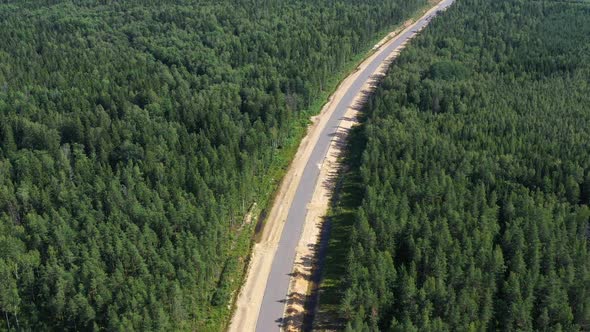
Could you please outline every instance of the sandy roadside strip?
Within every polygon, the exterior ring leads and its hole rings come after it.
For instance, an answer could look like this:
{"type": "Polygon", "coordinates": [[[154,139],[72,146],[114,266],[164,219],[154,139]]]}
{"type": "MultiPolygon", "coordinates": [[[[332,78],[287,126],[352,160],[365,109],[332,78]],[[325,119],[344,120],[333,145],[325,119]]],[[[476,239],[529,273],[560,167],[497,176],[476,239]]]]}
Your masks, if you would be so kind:
{"type": "MultiPolygon", "coordinates": [[[[358,67],[356,71],[343,80],[335,92],[329,99],[318,116],[313,117],[306,136],[302,140],[295,156],[280,186],[267,219],[260,242],[254,245],[245,282],[236,301],[236,308],[229,327],[228,331],[254,331],[255,329],[267,281],[271,267],[289,209],[307,162],[321,133],[339,101],[359,75],[359,73],[391,44],[397,39],[389,35],[378,44],[374,53],[363,61],[358,67]]],[[[313,200],[309,207],[302,236],[298,246],[295,267],[298,275],[306,272],[304,258],[314,254],[312,248],[317,242],[320,230],[322,217],[327,211],[332,190],[329,186],[325,186],[330,177],[337,173],[339,166],[337,162],[341,152],[341,147],[346,138],[346,133],[355,121],[357,110],[350,108],[340,125],[338,132],[331,143],[326,160],[322,163],[320,177],[316,185],[313,200]]],[[[290,293],[306,294],[309,283],[292,280],[290,293]]],[[[401,47],[387,57],[387,61],[383,62],[373,74],[381,74],[386,71],[390,62],[399,52],[401,47]]],[[[373,84],[371,80],[365,83],[363,90],[370,89],[373,84]]],[[[436,5],[423,15],[426,16],[438,9],[436,5]]],[[[290,307],[288,312],[301,312],[295,307],[290,307]]],[[[297,325],[289,324],[288,328],[298,329],[297,325]]],[[[408,27],[400,33],[412,29],[413,25],[408,27]]],[[[299,275],[297,279],[308,279],[299,275]]],[[[353,104],[357,103],[360,93],[353,104]]]]}
{"type": "MultiPolygon", "coordinates": [[[[336,182],[342,166],[341,162],[350,129],[358,123],[357,118],[368,94],[372,92],[386,73],[391,63],[405,46],[404,44],[388,56],[373,74],[371,79],[364,84],[361,92],[356,97],[341,120],[336,134],[330,145],[328,152],[321,169],[319,178],[316,184],[312,200],[308,207],[303,233],[298,245],[290,287],[288,292],[289,296],[285,312],[285,331],[301,331],[303,322],[305,300],[312,285],[312,275],[314,271],[318,247],[324,220],[327,213],[336,182]]],[[[382,48],[395,40],[395,36],[399,34],[401,29],[390,34],[377,44],[376,48],[382,48]]],[[[406,28],[411,29],[411,21],[404,24],[406,28]]]]}

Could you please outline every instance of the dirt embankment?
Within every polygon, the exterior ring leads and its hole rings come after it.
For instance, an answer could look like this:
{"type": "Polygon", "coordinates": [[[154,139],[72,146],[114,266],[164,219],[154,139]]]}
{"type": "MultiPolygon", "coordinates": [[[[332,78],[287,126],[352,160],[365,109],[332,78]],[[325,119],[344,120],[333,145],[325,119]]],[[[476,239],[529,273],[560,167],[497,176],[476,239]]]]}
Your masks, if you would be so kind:
{"type": "MultiPolygon", "coordinates": [[[[325,160],[320,171],[320,176],[316,185],[311,203],[309,205],[303,233],[297,248],[297,251],[285,314],[285,331],[301,331],[306,317],[305,307],[312,288],[319,286],[313,284],[317,278],[314,274],[319,251],[322,245],[320,241],[324,222],[342,165],[341,161],[349,132],[352,127],[358,123],[357,118],[361,109],[367,98],[374,90],[387,71],[391,63],[405,46],[404,44],[391,53],[372,75],[371,79],[364,84],[361,92],[357,95],[344,116],[341,120],[337,133],[331,143],[325,160]]],[[[397,36],[408,29],[412,29],[414,20],[407,20],[402,27],[392,32],[374,46],[374,55],[366,59],[359,68],[360,69],[382,50],[395,41],[397,36]]],[[[432,14],[437,8],[435,7],[422,13],[422,16],[432,14]]],[[[430,2],[435,6],[438,1],[430,2]]]]}
{"type": "MultiPolygon", "coordinates": [[[[358,94],[340,122],[337,132],[330,145],[327,156],[322,165],[319,178],[315,188],[312,200],[309,205],[302,237],[298,244],[297,251],[285,314],[285,331],[302,331],[305,315],[305,304],[313,284],[313,276],[320,246],[320,238],[325,218],[329,208],[332,195],[342,166],[341,161],[350,129],[358,123],[357,118],[366,98],[373,90],[385,73],[391,62],[400,49],[398,49],[374,72],[371,79],[365,83],[362,92],[358,94]]],[[[386,40],[379,45],[387,45],[386,40]]],[[[387,39],[392,39],[390,34],[387,39]]]]}
{"type": "MultiPolygon", "coordinates": [[[[395,36],[413,27],[410,22],[406,22],[403,27],[392,32],[374,47],[372,55],[366,58],[357,69],[342,82],[318,115],[312,118],[312,122],[280,186],[267,218],[265,226],[259,242],[254,245],[245,282],[236,301],[236,308],[228,331],[254,331],[255,329],[268,277],[289,209],[305,167],[320,135],[339,102],[363,69],[367,67],[377,55],[384,51],[388,46],[396,40],[395,36]]],[[[331,143],[327,156],[321,166],[320,176],[317,182],[312,201],[309,205],[303,233],[298,246],[286,310],[285,321],[285,330],[301,330],[303,318],[303,305],[308,294],[316,255],[316,250],[321,229],[323,217],[327,212],[336,177],[340,167],[339,159],[349,130],[356,122],[356,118],[365,96],[374,88],[375,84],[386,71],[390,63],[403,47],[399,47],[396,51],[391,53],[373,74],[371,79],[365,83],[362,92],[358,94],[346,114],[341,120],[339,128],[331,143]]],[[[437,9],[435,7],[423,15],[427,15],[437,9]]]]}

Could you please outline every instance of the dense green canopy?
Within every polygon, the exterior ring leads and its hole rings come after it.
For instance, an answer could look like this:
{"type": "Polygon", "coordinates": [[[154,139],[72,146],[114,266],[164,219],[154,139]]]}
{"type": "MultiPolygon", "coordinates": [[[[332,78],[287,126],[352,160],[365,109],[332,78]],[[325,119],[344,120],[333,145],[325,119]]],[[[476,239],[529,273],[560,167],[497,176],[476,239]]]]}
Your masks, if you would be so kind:
{"type": "Polygon", "coordinates": [[[232,239],[246,209],[269,190],[265,176],[281,148],[296,144],[292,128],[310,114],[302,115],[326,88],[331,78],[344,70],[346,64],[369,48],[377,33],[398,23],[425,4],[423,0],[370,1],[334,0],[202,0],[117,1],[113,0],[10,0],[0,3],[0,321],[0,329],[45,330],[219,330],[227,320],[228,303],[237,283],[231,274],[244,266],[236,257],[245,255],[248,248],[233,248],[232,239]],[[214,314],[219,308],[226,316],[214,314]]]}
{"type": "Polygon", "coordinates": [[[348,256],[345,276],[342,280],[340,315],[347,320],[349,330],[434,331],[532,331],[574,331],[590,329],[590,102],[590,3],[577,1],[459,0],[449,11],[439,18],[403,52],[365,109],[367,119],[360,139],[366,142],[359,169],[364,197],[356,212],[353,230],[346,242],[348,256]]]}

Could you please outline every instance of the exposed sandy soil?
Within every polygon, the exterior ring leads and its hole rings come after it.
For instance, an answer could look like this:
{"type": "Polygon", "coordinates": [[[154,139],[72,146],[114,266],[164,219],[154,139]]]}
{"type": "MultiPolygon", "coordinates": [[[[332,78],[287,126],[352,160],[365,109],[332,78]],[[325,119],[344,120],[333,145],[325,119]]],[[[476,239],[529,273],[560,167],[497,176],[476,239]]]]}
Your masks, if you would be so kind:
{"type": "Polygon", "coordinates": [[[285,313],[285,331],[300,331],[303,322],[305,301],[310,287],[317,254],[324,217],[328,210],[330,201],[341,165],[340,159],[350,128],[356,123],[357,109],[350,108],[340,123],[335,139],[331,142],[328,154],[322,165],[319,178],[315,188],[312,200],[308,207],[303,233],[298,245],[289,292],[287,306],[285,313]]]}
{"type": "MultiPolygon", "coordinates": [[[[304,315],[304,305],[311,286],[313,270],[317,256],[318,245],[324,220],[328,210],[336,182],[342,166],[341,162],[349,131],[354,125],[358,123],[357,118],[366,98],[370,94],[384,74],[392,61],[398,53],[398,49],[374,72],[371,80],[366,82],[361,93],[356,96],[353,103],[341,120],[336,134],[330,145],[327,155],[322,165],[319,178],[316,184],[312,200],[309,204],[303,232],[297,248],[297,253],[289,292],[289,296],[285,313],[285,331],[301,331],[304,315]]],[[[390,40],[392,36],[388,34],[387,40],[380,42],[379,48],[390,40]]],[[[405,26],[412,25],[407,22],[405,26]]]]}
{"type": "MultiPolygon", "coordinates": [[[[312,280],[323,223],[328,210],[334,188],[342,166],[341,162],[349,131],[354,125],[358,123],[357,118],[367,96],[374,90],[378,83],[384,76],[391,63],[403,48],[403,46],[391,53],[388,57],[373,74],[371,80],[366,82],[361,93],[356,96],[353,103],[341,120],[337,133],[330,145],[328,153],[320,171],[320,175],[314,191],[312,201],[309,206],[304,229],[298,246],[289,293],[289,298],[285,312],[285,331],[301,331],[303,322],[305,300],[311,287],[312,280]]],[[[404,23],[403,27],[390,33],[372,49],[377,50],[392,42],[399,33],[411,28],[414,20],[409,20],[404,23]]],[[[439,2],[430,2],[434,4],[439,2]]],[[[427,14],[431,13],[430,9],[427,14]]],[[[366,60],[370,61],[371,57],[366,60]]]]}
{"type": "MultiPolygon", "coordinates": [[[[266,221],[260,242],[254,245],[245,282],[236,301],[236,309],[228,330],[238,332],[255,330],[267,280],[288,212],[304,168],[319,136],[343,95],[358,76],[359,72],[369,64],[373,58],[395,40],[390,34],[377,44],[372,55],[366,59],[359,67],[342,82],[318,115],[314,117],[306,135],[301,142],[297,152],[280,186],[266,221]]],[[[309,207],[302,236],[298,246],[295,266],[289,294],[290,295],[286,310],[287,330],[300,330],[303,305],[309,287],[316,246],[321,229],[322,218],[327,212],[335,178],[340,166],[338,161],[349,130],[356,120],[359,108],[357,104],[361,103],[364,95],[374,87],[374,79],[365,84],[364,91],[357,96],[353,105],[342,120],[338,132],[331,144],[326,158],[321,166],[320,178],[317,182],[312,202],[309,207]]],[[[375,79],[385,73],[391,61],[398,53],[401,48],[392,53],[373,75],[375,79]]],[[[406,29],[411,29],[409,22],[405,22],[406,29]]],[[[398,35],[400,29],[393,32],[398,35]]]]}

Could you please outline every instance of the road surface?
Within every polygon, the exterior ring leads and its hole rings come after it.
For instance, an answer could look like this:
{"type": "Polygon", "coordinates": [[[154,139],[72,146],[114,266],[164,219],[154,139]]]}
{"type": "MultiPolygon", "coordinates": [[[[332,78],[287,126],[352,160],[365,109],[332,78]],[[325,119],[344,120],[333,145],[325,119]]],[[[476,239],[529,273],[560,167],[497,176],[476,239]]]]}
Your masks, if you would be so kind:
{"type": "MultiPolygon", "coordinates": [[[[447,8],[455,0],[443,0],[411,26],[406,29],[392,41],[385,44],[372,59],[370,63],[366,65],[342,95],[330,117],[320,134],[302,173],[291,204],[270,269],[256,323],[256,331],[265,332],[280,330],[289,288],[290,280],[296,253],[296,248],[301,236],[307,211],[307,205],[311,201],[319,174],[321,165],[327,153],[329,146],[342,118],[365,84],[389,56],[429,23],[430,19],[440,10],[447,8]]],[[[254,276],[258,283],[264,282],[264,276],[254,276]]],[[[240,326],[233,326],[234,330],[240,326]]]]}

